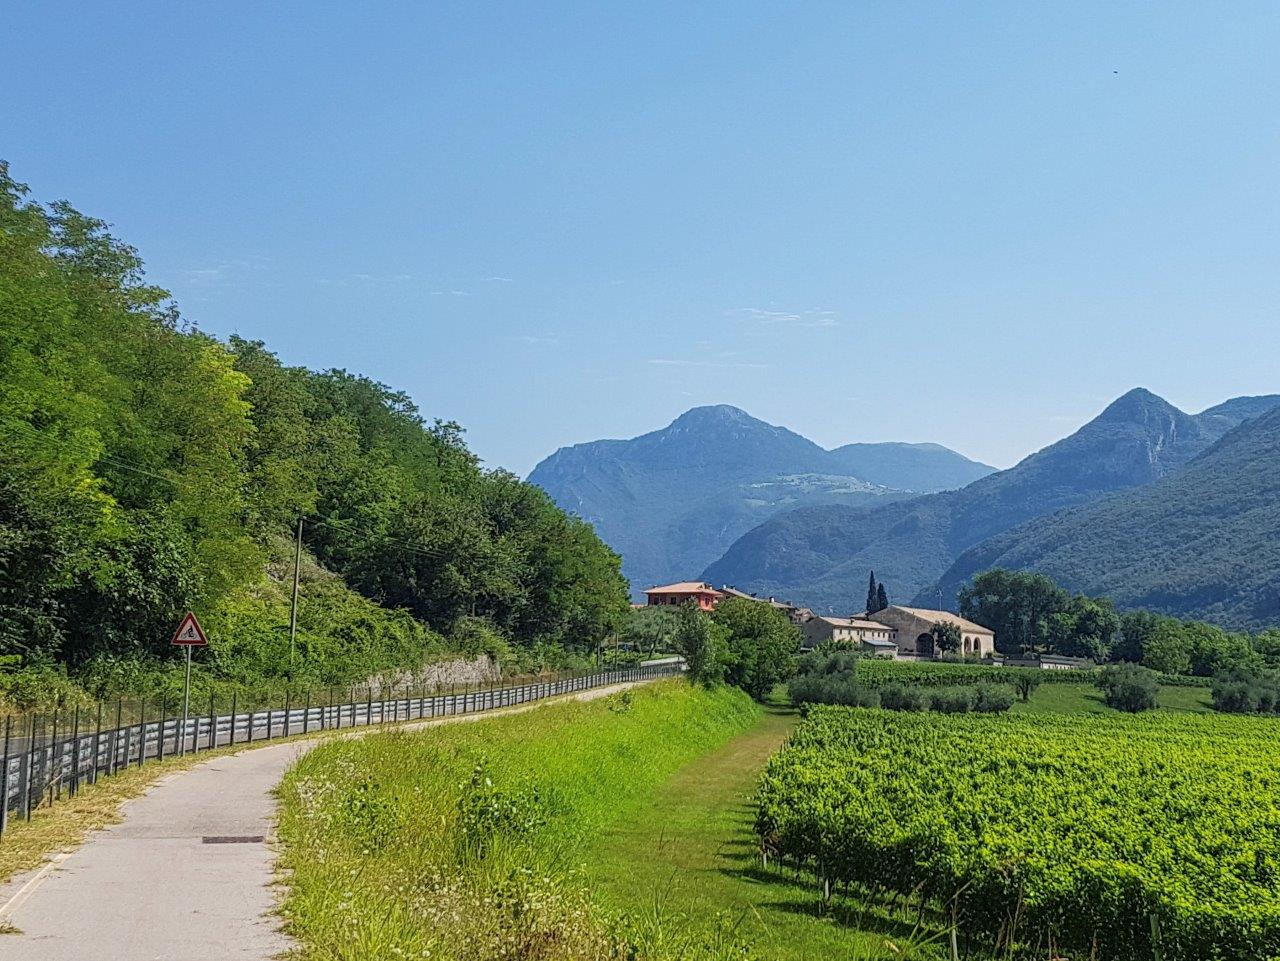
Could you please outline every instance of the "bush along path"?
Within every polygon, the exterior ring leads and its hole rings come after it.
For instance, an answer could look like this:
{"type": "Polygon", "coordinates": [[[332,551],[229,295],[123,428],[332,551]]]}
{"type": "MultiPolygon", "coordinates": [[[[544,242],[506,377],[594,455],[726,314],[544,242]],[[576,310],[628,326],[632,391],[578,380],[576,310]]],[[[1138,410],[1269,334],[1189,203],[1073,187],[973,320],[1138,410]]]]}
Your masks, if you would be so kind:
{"type": "MultiPolygon", "coordinates": [[[[292,946],[279,929],[272,887],[276,860],[270,845],[275,823],[275,790],[286,770],[319,741],[305,738],[233,754],[217,754],[194,768],[162,780],[142,797],[126,804],[121,821],[90,838],[80,849],[10,881],[0,893],[0,961],[81,961],[89,953],[98,961],[225,961],[230,958],[266,961],[292,946]]],[[[576,679],[568,697],[584,699],[606,695],[649,679],[604,685],[599,677],[576,679]]],[[[450,723],[455,715],[410,723],[419,726],[450,723]]],[[[532,703],[500,712],[508,714],[536,706],[532,703]]],[[[378,729],[366,727],[349,733],[355,737],[378,729]]],[[[480,718],[486,715],[474,713],[456,720],[480,718]]]]}

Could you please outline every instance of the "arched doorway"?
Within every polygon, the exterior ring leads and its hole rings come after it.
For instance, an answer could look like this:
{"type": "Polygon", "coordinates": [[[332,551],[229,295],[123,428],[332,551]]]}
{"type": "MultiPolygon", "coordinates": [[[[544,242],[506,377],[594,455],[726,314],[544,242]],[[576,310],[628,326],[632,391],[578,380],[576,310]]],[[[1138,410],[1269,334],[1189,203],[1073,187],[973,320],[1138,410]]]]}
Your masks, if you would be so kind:
{"type": "Polygon", "coordinates": [[[924,656],[934,656],[935,650],[934,639],[931,633],[922,633],[917,637],[915,646],[917,654],[924,656]]]}

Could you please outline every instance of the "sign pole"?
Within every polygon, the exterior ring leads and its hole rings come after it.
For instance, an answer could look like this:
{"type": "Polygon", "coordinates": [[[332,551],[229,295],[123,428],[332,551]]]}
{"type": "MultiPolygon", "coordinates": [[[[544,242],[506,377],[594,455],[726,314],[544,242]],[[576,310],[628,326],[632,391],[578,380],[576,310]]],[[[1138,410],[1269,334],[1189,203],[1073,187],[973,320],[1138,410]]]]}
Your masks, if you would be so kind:
{"type": "Polygon", "coordinates": [[[194,614],[188,611],[174,635],[171,644],[185,647],[185,673],[182,722],[179,753],[184,756],[186,752],[187,731],[190,713],[190,691],[192,656],[191,650],[193,646],[206,646],[208,641],[194,614]]]}
{"type": "Polygon", "coordinates": [[[192,654],[192,645],[185,645],[185,672],[184,695],[182,726],[182,736],[181,756],[185,756],[190,700],[190,689],[192,654]]]}

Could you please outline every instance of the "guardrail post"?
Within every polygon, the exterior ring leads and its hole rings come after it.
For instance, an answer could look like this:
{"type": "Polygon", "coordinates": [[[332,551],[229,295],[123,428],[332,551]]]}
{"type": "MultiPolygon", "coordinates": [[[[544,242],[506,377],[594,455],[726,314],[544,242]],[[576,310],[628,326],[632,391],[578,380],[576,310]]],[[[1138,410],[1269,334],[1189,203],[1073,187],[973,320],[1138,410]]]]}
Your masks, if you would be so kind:
{"type": "MultiPolygon", "coordinates": [[[[79,787],[80,745],[79,729],[80,723],[80,709],[78,705],[74,709],[74,717],[72,737],[70,742],[72,750],[72,762],[67,792],[69,798],[74,796],[79,787]]],[[[59,783],[59,797],[61,797],[61,777],[59,783]]]]}
{"type": "MultiPolygon", "coordinates": [[[[167,695],[162,700],[160,716],[158,723],[157,740],[157,761],[163,761],[164,755],[165,726],[167,711],[167,695]]],[[[145,737],[144,739],[144,749],[145,747],[145,737]]]]}
{"type": "Polygon", "coordinates": [[[22,778],[22,814],[24,819],[29,820],[31,808],[31,791],[34,772],[36,719],[37,715],[33,714],[30,721],[28,747],[26,768],[22,778]]]}
{"type": "Polygon", "coordinates": [[[96,784],[98,768],[98,760],[101,747],[103,703],[99,700],[97,704],[97,714],[93,748],[90,769],[90,784],[96,784]]]}
{"type": "Polygon", "coordinates": [[[235,745],[236,729],[238,691],[233,690],[230,719],[229,744],[235,745]]]}
{"type": "Polygon", "coordinates": [[[3,769],[0,773],[0,837],[2,837],[7,827],[9,804],[9,784],[10,778],[9,769],[12,716],[8,716],[5,720],[3,756],[3,769]]]}
{"type": "Polygon", "coordinates": [[[216,733],[217,721],[215,701],[215,696],[211,691],[210,695],[209,716],[209,730],[207,742],[207,749],[212,749],[216,747],[216,733]]]}
{"type": "Polygon", "coordinates": [[[57,762],[58,734],[58,727],[59,713],[56,708],[53,717],[53,725],[50,743],[50,755],[49,768],[53,768],[53,776],[48,786],[49,804],[52,805],[55,799],[55,784],[60,788],[60,773],[57,762]]]}

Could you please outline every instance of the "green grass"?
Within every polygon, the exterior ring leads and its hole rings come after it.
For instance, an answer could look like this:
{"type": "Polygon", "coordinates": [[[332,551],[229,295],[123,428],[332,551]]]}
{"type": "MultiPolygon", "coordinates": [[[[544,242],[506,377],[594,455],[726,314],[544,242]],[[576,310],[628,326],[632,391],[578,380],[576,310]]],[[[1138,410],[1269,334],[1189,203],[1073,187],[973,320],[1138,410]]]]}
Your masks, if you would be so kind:
{"type": "Polygon", "coordinates": [[[303,758],[282,784],[281,833],[289,890],[283,909],[289,931],[300,940],[300,958],[346,961],[412,957],[478,960],[491,959],[725,958],[734,952],[734,935],[692,929],[679,953],[667,951],[667,940],[679,937],[670,924],[655,929],[646,919],[611,912],[593,897],[586,879],[586,852],[615,824],[634,821],[664,783],[691,762],[720,747],[756,722],[761,712],[743,693],[727,688],[709,691],[671,680],[592,702],[548,706],[517,716],[325,745],[303,758]]]}
{"type": "Polygon", "coordinates": [[[640,911],[635,923],[648,932],[649,944],[668,936],[662,947],[672,956],[680,956],[680,946],[689,939],[733,941],[757,958],[781,961],[836,957],[845,961],[884,959],[940,958],[941,932],[920,934],[912,919],[894,919],[881,909],[865,913],[845,904],[824,908],[812,878],[775,869],[762,870],[754,828],[753,796],[761,768],[794,727],[798,715],[791,709],[772,704],[758,724],[719,749],[683,768],[630,818],[605,830],[590,851],[588,874],[602,901],[616,911],[640,911]]]}
{"type": "MultiPolygon", "coordinates": [[[[1042,685],[1033,692],[1028,703],[1017,702],[1011,710],[1015,713],[1083,713],[1114,714],[1121,713],[1104,704],[1102,692],[1091,684],[1054,683],[1042,685]]],[[[1158,695],[1158,709],[1178,712],[1211,713],[1210,694],[1208,688],[1175,686],[1161,686],[1158,695]]]]}

